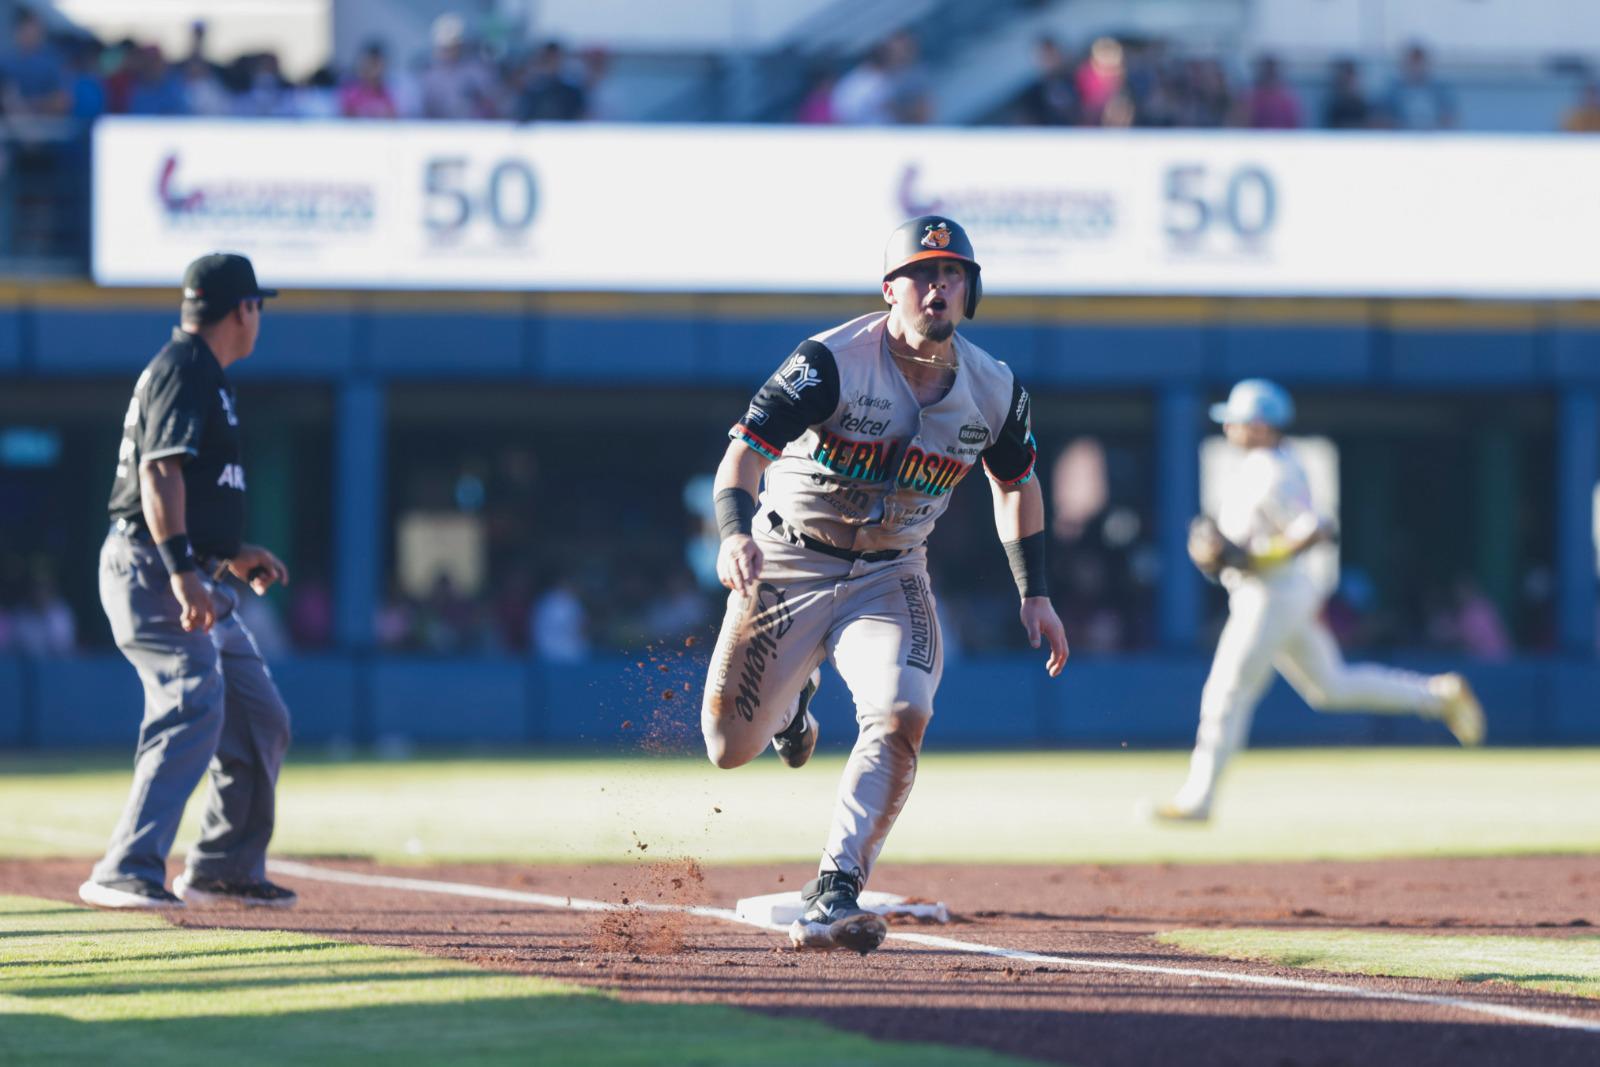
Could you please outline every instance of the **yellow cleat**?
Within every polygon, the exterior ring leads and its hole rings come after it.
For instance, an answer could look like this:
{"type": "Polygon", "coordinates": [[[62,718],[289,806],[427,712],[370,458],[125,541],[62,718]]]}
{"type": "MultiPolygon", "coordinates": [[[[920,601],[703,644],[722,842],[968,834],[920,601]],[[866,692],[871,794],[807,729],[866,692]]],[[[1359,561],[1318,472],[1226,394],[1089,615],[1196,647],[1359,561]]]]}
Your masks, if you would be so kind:
{"type": "Polygon", "coordinates": [[[1464,748],[1482,745],[1486,731],[1486,719],[1483,710],[1468,681],[1458,673],[1448,673],[1436,676],[1430,681],[1430,687],[1443,703],[1440,719],[1464,748]]]}

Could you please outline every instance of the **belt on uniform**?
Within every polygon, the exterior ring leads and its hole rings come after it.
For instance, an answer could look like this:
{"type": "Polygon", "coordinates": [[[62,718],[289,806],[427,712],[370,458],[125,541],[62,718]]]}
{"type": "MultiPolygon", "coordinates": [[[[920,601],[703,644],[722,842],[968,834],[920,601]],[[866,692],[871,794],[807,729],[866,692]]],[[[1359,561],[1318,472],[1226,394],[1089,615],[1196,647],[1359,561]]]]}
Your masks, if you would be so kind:
{"type": "MultiPolygon", "coordinates": [[[[155,543],[154,538],[143,524],[125,517],[120,517],[111,522],[113,531],[131,540],[154,547],[155,543]]],[[[195,558],[197,567],[214,580],[221,580],[226,573],[229,559],[214,555],[196,553],[195,558]]]]}
{"type": "Polygon", "coordinates": [[[775,535],[791,544],[832,557],[850,561],[873,562],[892,560],[907,554],[911,549],[891,549],[860,551],[836,547],[809,535],[787,523],[776,511],[768,512],[768,519],[775,535]]]}

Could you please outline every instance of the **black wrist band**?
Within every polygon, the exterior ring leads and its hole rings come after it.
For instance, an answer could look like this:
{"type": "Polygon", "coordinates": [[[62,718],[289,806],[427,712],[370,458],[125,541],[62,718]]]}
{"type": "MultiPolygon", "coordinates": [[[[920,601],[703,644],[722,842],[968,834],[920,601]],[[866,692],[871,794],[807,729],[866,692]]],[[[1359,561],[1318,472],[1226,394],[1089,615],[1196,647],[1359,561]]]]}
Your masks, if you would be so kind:
{"type": "Polygon", "coordinates": [[[1014,579],[1022,598],[1048,596],[1048,588],[1045,563],[1045,534],[1041,531],[1014,541],[1008,541],[1003,544],[1014,579]]]}
{"type": "Polygon", "coordinates": [[[736,533],[751,535],[753,528],[753,522],[757,509],[755,499],[743,488],[733,487],[717,491],[714,500],[714,511],[718,526],[719,538],[723,540],[736,533]]]}
{"type": "Polygon", "coordinates": [[[198,569],[189,538],[186,534],[177,534],[160,543],[156,547],[170,575],[174,575],[188,571],[198,569]]]}

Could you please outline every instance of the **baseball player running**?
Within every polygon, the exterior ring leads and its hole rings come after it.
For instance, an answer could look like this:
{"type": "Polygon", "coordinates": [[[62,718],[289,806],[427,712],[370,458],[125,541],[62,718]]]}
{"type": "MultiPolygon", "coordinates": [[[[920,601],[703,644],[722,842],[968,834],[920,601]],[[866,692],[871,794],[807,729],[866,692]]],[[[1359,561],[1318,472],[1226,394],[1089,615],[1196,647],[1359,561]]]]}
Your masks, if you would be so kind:
{"type": "Polygon", "coordinates": [[[981,296],[980,269],[965,231],[951,219],[926,215],[904,222],[890,237],[885,254],[881,293],[890,310],[859,317],[802,342],[764,385],[735,426],[715,480],[715,506],[722,537],[716,571],[730,593],[701,709],[708,758],[724,769],[746,764],[770,743],[787,766],[801,767],[815,749],[819,727],[809,708],[824,658],[832,663],[854,696],[859,734],[845,770],[818,877],[803,890],[805,910],[789,932],[796,948],[874,951],[888,933],[883,918],[859,908],[858,897],[911,787],[943,666],[939,623],[926,569],[926,541],[957,483],[980,461],[990,481],[996,526],[1021,594],[1020,618],[1033,647],[1048,642],[1047,672],[1058,676],[1068,655],[1067,641],[1045,586],[1043,502],[1037,480],[1028,395],[1009,368],[955,332],[962,317],[973,317],[981,296]]]}
{"type": "Polygon", "coordinates": [[[1173,800],[1154,811],[1159,820],[1202,821],[1209,819],[1220,775],[1230,756],[1244,746],[1253,712],[1276,668],[1314,709],[1327,712],[1370,711],[1393,714],[1410,713],[1441,720],[1463,746],[1481,745],[1485,731],[1484,714],[1466,680],[1456,673],[1428,676],[1370,665],[1347,665],[1319,614],[1325,596],[1311,576],[1302,553],[1334,536],[1331,526],[1314,511],[1305,472],[1283,443],[1283,433],[1294,417],[1289,394],[1271,381],[1252,379],[1236,383],[1225,403],[1212,406],[1211,418],[1222,425],[1227,440],[1247,455],[1226,488],[1216,520],[1201,516],[1190,526],[1189,553],[1202,572],[1228,589],[1229,612],[1202,695],[1200,722],[1188,778],[1173,800]]]}
{"type": "Polygon", "coordinates": [[[265,878],[266,853],[274,825],[276,779],[289,739],[289,715],[251,634],[238,617],[236,592],[223,579],[230,573],[260,594],[289,575],[274,553],[243,541],[246,484],[235,395],[224,371],[250,354],[259,334],[265,299],[277,292],[260,288],[248,258],[215,253],[192,262],[185,272],[180,326],[139,377],[127,411],[109,508],[112,524],[100,555],[99,592],[118,647],[138,672],[146,695],[132,789],[107,851],[78,893],[86,903],[112,908],[166,908],[220,903],[272,907],[292,907],[297,894],[265,878]],[[209,772],[201,835],[171,893],[165,889],[166,864],[188,797],[209,772]]]}

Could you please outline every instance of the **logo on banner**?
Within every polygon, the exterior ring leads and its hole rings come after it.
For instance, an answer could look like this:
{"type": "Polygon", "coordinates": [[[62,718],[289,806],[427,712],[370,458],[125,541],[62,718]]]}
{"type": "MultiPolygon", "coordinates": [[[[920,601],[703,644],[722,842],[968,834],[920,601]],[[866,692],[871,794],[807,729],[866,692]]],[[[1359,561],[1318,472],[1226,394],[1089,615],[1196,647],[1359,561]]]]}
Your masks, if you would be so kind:
{"type": "MultiPolygon", "coordinates": [[[[1023,185],[997,178],[966,186],[937,186],[922,179],[921,166],[913,162],[902,168],[897,195],[903,215],[939,214],[960,220],[967,229],[991,237],[1024,240],[1096,241],[1111,238],[1117,226],[1117,197],[1112,190],[1074,188],[1045,185],[1023,185]]],[[[928,244],[941,236],[931,229],[921,242],[926,247],[945,248],[950,236],[945,230],[940,244],[928,244]]]]}
{"type": "Polygon", "coordinates": [[[179,180],[181,160],[179,153],[169,153],[162,162],[156,184],[157,195],[166,220],[170,225],[244,233],[266,234],[367,231],[373,227],[376,210],[376,189],[363,182],[246,176],[215,179],[189,186],[179,180]]]}

